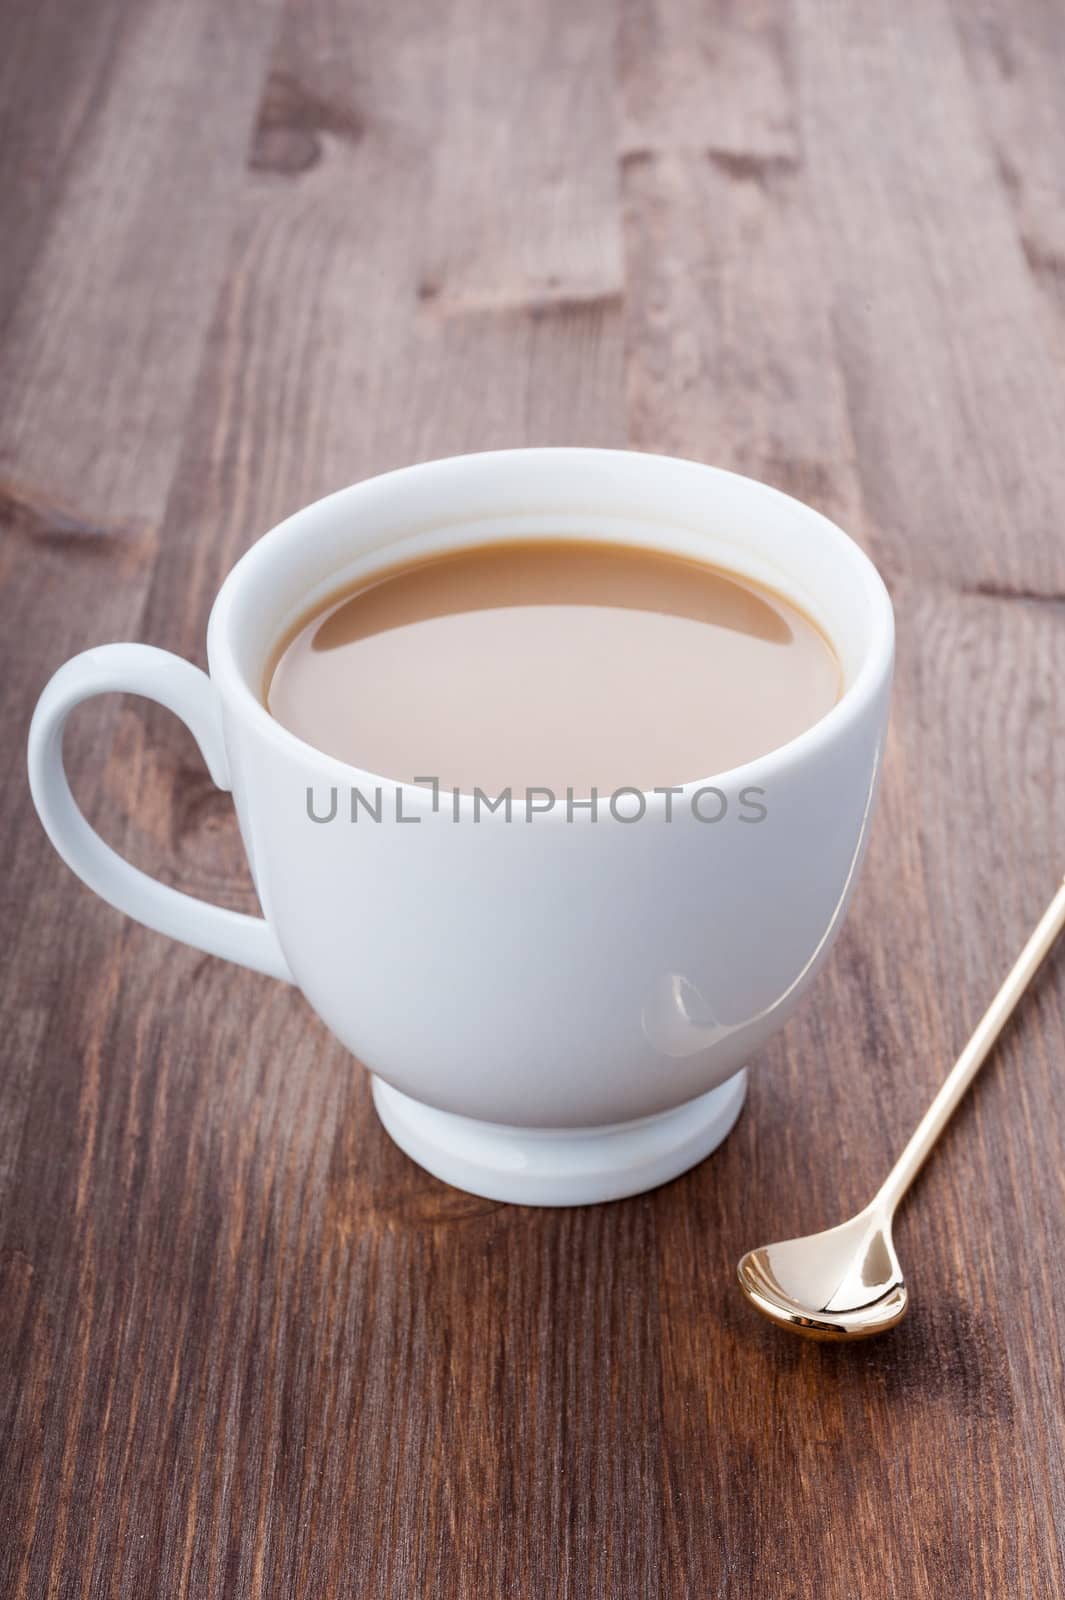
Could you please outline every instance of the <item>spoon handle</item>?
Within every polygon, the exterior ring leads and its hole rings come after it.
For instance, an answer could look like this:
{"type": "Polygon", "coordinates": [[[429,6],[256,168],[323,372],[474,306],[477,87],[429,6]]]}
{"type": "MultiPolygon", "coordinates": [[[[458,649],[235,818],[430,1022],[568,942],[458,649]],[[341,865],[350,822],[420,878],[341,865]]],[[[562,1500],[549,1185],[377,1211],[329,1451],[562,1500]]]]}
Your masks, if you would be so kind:
{"type": "Polygon", "coordinates": [[[891,1214],[917,1174],[958,1104],[982,1065],[1018,1002],[1065,925],[1065,885],[1064,881],[1032,933],[1015,963],[879,1191],[873,1204],[891,1214]]]}

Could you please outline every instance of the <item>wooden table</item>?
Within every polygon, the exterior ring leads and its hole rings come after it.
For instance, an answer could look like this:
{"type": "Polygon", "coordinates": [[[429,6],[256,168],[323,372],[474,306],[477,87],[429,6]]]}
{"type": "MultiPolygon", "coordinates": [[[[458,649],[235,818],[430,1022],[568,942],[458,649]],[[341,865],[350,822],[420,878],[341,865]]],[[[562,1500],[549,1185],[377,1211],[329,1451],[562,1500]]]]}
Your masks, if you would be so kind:
{"type": "MultiPolygon", "coordinates": [[[[930,1096],[1065,867],[1065,535],[1065,8],[1046,2],[621,0],[366,0],[45,0],[8,9],[3,60],[2,479],[4,1062],[0,1170],[1,1592],[18,1597],[735,1597],[1065,1595],[1064,1354],[1065,962],[1051,962],[899,1221],[914,1308],[896,1333],[863,1347],[810,1347],[760,1323],[731,1284],[745,1246],[840,1219],[864,1201],[930,1096]],[[32,701],[54,666],[92,642],[139,637],[201,661],[210,598],[236,555],[280,517],[332,488],[420,457],[542,441],[621,445],[704,458],[774,482],[840,519],[878,561],[898,606],[899,684],[875,840],[846,931],[804,1011],[758,1060],[746,1115],[717,1157],[659,1192],[601,1208],[542,1212],[492,1205],[444,1188],[394,1149],[372,1117],[366,1079],[292,991],[153,936],[87,894],[53,856],[31,811],[21,754],[32,701]]],[[[76,788],[91,818],[138,863],[195,893],[254,906],[233,817],[180,726],[140,703],[111,701],[80,714],[68,740],[76,788]]]]}

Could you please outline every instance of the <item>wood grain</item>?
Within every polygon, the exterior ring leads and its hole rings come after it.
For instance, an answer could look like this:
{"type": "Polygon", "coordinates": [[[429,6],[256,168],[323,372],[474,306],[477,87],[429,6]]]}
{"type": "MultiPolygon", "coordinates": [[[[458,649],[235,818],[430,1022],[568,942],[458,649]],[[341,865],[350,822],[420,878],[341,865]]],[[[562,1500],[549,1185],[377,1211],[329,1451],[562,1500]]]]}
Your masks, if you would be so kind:
{"type": "MultiPolygon", "coordinates": [[[[74,12],[47,2],[6,16],[0,313],[1,705],[10,779],[0,792],[2,1114],[0,1130],[0,1592],[17,1596],[551,1597],[1065,1595],[1065,1368],[1060,1339],[1065,976],[1060,955],[1042,977],[899,1221],[915,1305],[893,1336],[853,1350],[792,1343],[752,1317],[731,1285],[736,1257],[757,1241],[828,1224],[862,1203],[915,1121],[1061,874],[1065,647],[1064,118],[1056,74],[1065,21],[1052,2],[715,1],[279,0],[272,4],[95,0],[74,12]],[[21,777],[26,722],[48,671],[79,647],[137,636],[202,661],[204,621],[220,577],[258,534],[296,506],[367,473],[453,451],[542,442],[629,445],[710,459],[776,483],[837,517],[877,558],[893,591],[899,626],[899,680],[879,818],[852,916],[813,998],[756,1065],[747,1113],[716,1157],[659,1192],[610,1206],[549,1213],[497,1206],[449,1190],[406,1161],[375,1124],[363,1075],[294,994],[129,925],[79,887],[46,846],[21,777]]],[[[174,720],[127,701],[87,709],[67,740],[73,781],[90,817],[139,864],[188,889],[248,909],[254,902],[234,822],[174,720]]]]}

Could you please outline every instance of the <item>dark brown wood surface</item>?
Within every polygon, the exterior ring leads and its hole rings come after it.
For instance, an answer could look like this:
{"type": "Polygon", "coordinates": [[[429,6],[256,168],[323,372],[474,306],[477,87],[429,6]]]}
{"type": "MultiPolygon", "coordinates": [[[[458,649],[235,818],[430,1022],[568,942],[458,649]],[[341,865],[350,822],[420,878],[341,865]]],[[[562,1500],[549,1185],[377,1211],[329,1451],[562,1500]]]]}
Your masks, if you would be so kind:
{"type": "MultiPolygon", "coordinates": [[[[1065,955],[1047,968],[899,1220],[914,1308],[897,1332],[862,1347],[811,1347],[761,1324],[732,1286],[744,1247],[839,1220],[864,1201],[908,1133],[1065,868],[1065,9],[1059,0],[585,0],[86,0],[6,6],[0,67],[0,577],[5,778],[0,794],[3,1103],[0,1145],[0,1593],[20,1597],[748,1597],[1062,1596],[1065,1592],[1065,955]],[[661,1191],[611,1206],[549,1212],[497,1206],[448,1190],[397,1152],[372,1117],[366,1078],[291,990],[176,946],[124,920],[80,887],[50,850],[29,806],[22,752],[32,703],[51,670],[77,648],[140,637],[202,661],[205,618],[221,575],[258,534],[309,499],[367,474],[436,454],[542,442],[629,445],[731,465],[800,495],[842,521],[881,565],[897,605],[900,673],[881,804],[866,870],[843,938],[803,1012],[758,1060],[745,1117],[717,1156],[661,1191]]],[[[117,700],[85,709],[67,738],[75,787],[90,817],[139,864],[192,891],[249,909],[253,902],[232,813],[172,718],[117,700]]]]}

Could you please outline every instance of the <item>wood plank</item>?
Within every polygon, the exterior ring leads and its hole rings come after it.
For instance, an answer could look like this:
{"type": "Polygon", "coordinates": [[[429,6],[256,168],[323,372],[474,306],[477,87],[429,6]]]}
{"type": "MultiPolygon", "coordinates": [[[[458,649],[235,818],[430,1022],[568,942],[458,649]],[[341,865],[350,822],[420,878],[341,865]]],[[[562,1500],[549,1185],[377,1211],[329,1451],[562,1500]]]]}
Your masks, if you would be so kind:
{"type": "Polygon", "coordinates": [[[703,460],[762,479],[817,506],[865,542],[866,533],[845,389],[836,352],[831,315],[821,272],[821,242],[812,221],[807,176],[790,160],[668,151],[629,155],[624,160],[626,236],[631,281],[626,298],[629,431],[633,446],[703,460]]]}
{"type": "Polygon", "coordinates": [[[618,56],[623,153],[715,153],[766,162],[794,162],[799,152],[799,134],[796,110],[795,39],[788,8],[767,0],[654,0],[621,0],[618,56]]]}
{"type": "Polygon", "coordinates": [[[134,9],[120,33],[105,89],[80,131],[78,147],[31,279],[17,303],[4,340],[1,471],[16,497],[75,504],[86,518],[158,519],[173,470],[201,346],[226,254],[234,173],[243,154],[264,33],[269,38],[270,10],[244,0],[234,7],[144,5],[134,9]]]}
{"type": "Polygon", "coordinates": [[[889,574],[989,587],[1002,592],[1060,594],[1061,486],[1054,465],[1065,412],[1051,316],[1030,274],[949,14],[940,2],[866,11],[843,0],[825,5],[797,0],[801,81],[801,131],[822,240],[822,266],[833,285],[833,313],[852,426],[861,457],[865,503],[875,530],[870,545],[889,574]]]}
{"type": "Polygon", "coordinates": [[[1008,19],[983,0],[978,4],[952,4],[952,12],[988,142],[1016,221],[1021,246],[1037,285],[1055,310],[1058,358],[1062,356],[1062,333],[1065,321],[1065,185],[1060,154],[1065,131],[1065,115],[1058,68],[1065,45],[1065,18],[1060,7],[1045,0],[1025,0],[1012,7],[1008,19]]]}
{"type": "MultiPolygon", "coordinates": [[[[45,125],[15,97],[16,154],[25,182],[5,197],[5,215],[20,237],[1,349],[0,573],[6,622],[0,690],[8,763],[21,774],[29,710],[51,670],[80,647],[136,632],[209,314],[224,262],[231,203],[270,30],[268,7],[216,19],[210,5],[147,5],[113,30],[101,7],[83,15],[84,34],[46,7],[21,15],[12,32],[16,62],[32,74],[26,99],[34,109],[55,93],[53,166],[38,170],[45,125]],[[189,82],[205,97],[190,117],[189,82]]],[[[0,995],[5,1022],[1,1264],[4,1306],[0,1368],[20,1373],[17,1386],[4,1385],[0,1432],[5,1440],[0,1588],[12,1594],[72,1592],[107,1532],[91,1509],[114,1490],[84,1446],[96,1431],[119,1440],[124,1471],[136,1470],[112,1409],[115,1363],[123,1358],[123,1297],[143,1280],[144,1264],[128,1246],[138,1222],[123,1196],[140,1151],[140,1079],[127,1079],[138,1022],[124,1004],[122,982],[129,928],[77,884],[47,845],[20,776],[1,795],[0,894],[7,950],[0,995]],[[99,1247],[108,1217],[126,1240],[115,1256],[99,1247]],[[117,1078],[129,1095],[123,1102],[112,1093],[117,1078]]],[[[139,804],[139,774],[115,752],[100,762],[123,718],[115,706],[101,705],[72,722],[66,744],[68,770],[88,811],[121,837],[121,816],[139,804]]]]}
{"type": "Polygon", "coordinates": [[[0,215],[5,248],[0,256],[0,328],[6,325],[46,235],[85,128],[109,90],[112,69],[121,57],[116,45],[130,9],[125,0],[89,0],[80,8],[81,28],[71,29],[69,9],[61,0],[42,0],[33,8],[10,9],[5,16],[4,48],[0,60],[0,215]]]}

